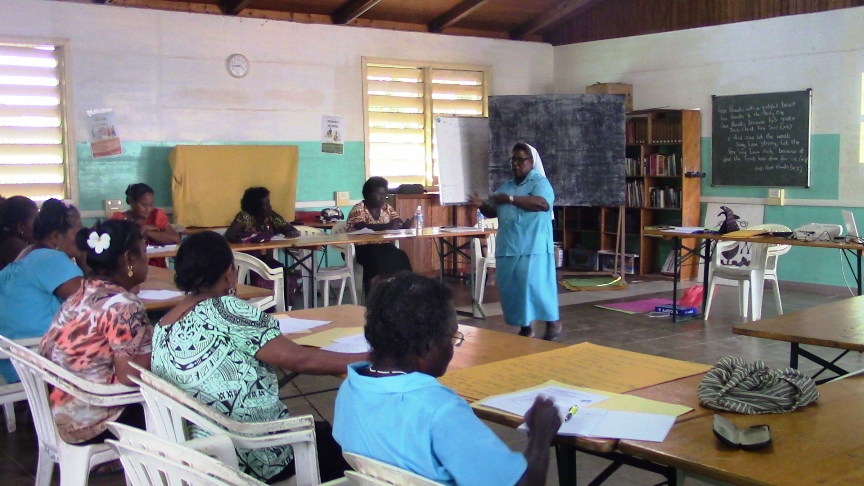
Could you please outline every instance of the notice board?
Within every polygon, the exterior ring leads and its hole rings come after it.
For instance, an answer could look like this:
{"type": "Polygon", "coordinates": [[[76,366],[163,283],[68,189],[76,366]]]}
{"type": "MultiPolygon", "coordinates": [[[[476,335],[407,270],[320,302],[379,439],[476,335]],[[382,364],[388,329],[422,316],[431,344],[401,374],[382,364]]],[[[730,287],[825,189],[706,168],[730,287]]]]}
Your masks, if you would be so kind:
{"type": "Polygon", "coordinates": [[[511,149],[516,142],[525,142],[535,147],[539,153],[548,178],[555,192],[555,204],[570,206],[617,206],[625,203],[625,112],[623,95],[535,95],[531,96],[493,96],[489,98],[489,184],[492,191],[513,177],[510,166],[511,149]]]}
{"type": "Polygon", "coordinates": [[[489,145],[489,119],[485,117],[435,117],[435,124],[438,154],[440,201],[442,205],[466,204],[470,195],[485,197],[490,193],[488,185],[489,145]]]}
{"type": "Polygon", "coordinates": [[[810,126],[811,90],[769,93],[728,96],[714,96],[712,103],[712,185],[719,186],[795,187],[809,187],[810,126]]]}

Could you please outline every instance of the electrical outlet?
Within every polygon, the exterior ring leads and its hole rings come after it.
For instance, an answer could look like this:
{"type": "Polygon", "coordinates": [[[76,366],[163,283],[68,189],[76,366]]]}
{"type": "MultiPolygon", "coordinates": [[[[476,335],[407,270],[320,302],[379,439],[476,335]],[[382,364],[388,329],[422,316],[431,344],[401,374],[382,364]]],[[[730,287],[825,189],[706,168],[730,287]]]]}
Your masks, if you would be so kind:
{"type": "Polygon", "coordinates": [[[350,191],[337,191],[334,198],[336,202],[336,206],[343,207],[341,206],[346,206],[350,205],[350,191]]]}
{"type": "Polygon", "coordinates": [[[774,205],[783,206],[785,203],[785,189],[773,188],[768,190],[767,205],[774,205]]]}
{"type": "Polygon", "coordinates": [[[123,201],[119,199],[108,199],[103,201],[103,206],[104,212],[106,217],[110,217],[114,212],[118,212],[123,210],[123,201]]]}

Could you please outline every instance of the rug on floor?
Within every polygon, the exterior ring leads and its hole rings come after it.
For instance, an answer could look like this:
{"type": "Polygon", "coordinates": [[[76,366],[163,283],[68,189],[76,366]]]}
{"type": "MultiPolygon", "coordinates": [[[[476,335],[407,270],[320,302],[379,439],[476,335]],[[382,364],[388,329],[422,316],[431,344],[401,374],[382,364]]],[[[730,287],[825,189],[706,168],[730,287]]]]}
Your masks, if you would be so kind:
{"type": "Polygon", "coordinates": [[[673,300],[661,298],[652,298],[650,299],[646,299],[624,302],[604,304],[595,304],[596,307],[621,312],[628,314],[639,314],[654,311],[656,306],[663,305],[671,305],[673,300]]]}

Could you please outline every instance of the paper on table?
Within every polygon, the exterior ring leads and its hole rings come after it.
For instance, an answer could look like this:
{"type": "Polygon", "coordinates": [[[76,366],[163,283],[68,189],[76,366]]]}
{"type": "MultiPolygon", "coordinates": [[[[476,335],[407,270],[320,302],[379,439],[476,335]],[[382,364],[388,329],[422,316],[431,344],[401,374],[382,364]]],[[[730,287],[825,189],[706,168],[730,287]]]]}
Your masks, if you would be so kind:
{"type": "Polygon", "coordinates": [[[385,234],[410,235],[415,234],[416,230],[412,228],[408,228],[406,229],[397,229],[385,230],[384,233],[385,234]]]}
{"type": "Polygon", "coordinates": [[[275,234],[271,239],[271,241],[277,241],[286,240],[287,238],[285,235],[281,234],[275,234]]]}
{"type": "Polygon", "coordinates": [[[699,233],[703,232],[708,231],[705,227],[673,227],[667,231],[679,233],[699,233]]]}
{"type": "Polygon", "coordinates": [[[293,340],[297,344],[308,346],[319,347],[319,348],[331,345],[334,340],[344,337],[363,333],[363,327],[350,327],[348,328],[336,328],[330,329],[317,333],[299,338],[293,340]]]}
{"type": "Polygon", "coordinates": [[[172,251],[178,248],[178,244],[170,244],[168,245],[164,245],[158,246],[148,245],[146,249],[147,252],[150,253],[166,251],[172,251]]]}
{"type": "Polygon", "coordinates": [[[454,233],[467,232],[473,232],[477,231],[477,228],[473,227],[452,227],[448,228],[442,227],[440,229],[441,232],[450,232],[454,233]]]}
{"type": "Polygon", "coordinates": [[[289,316],[279,317],[278,319],[280,330],[284,334],[297,333],[330,323],[331,321],[300,319],[289,316]]]}
{"type": "MultiPolygon", "coordinates": [[[[558,432],[559,435],[570,436],[576,435],[590,437],[636,440],[658,442],[662,442],[675,422],[675,417],[663,415],[632,412],[625,412],[597,409],[580,409],[569,421],[563,422],[558,432]]],[[[528,430],[524,423],[518,428],[522,430],[528,430]]]]}
{"type": "Polygon", "coordinates": [[[496,396],[482,401],[484,406],[498,409],[521,416],[524,416],[533,404],[537,396],[542,395],[554,399],[556,407],[565,415],[572,405],[577,405],[581,408],[607,400],[607,396],[596,394],[573,388],[567,388],[556,386],[544,386],[516,393],[496,396]]]}
{"type": "Polygon", "coordinates": [[[169,300],[175,298],[182,297],[184,294],[178,291],[164,290],[142,290],[137,294],[140,300],[169,300]]]}
{"type": "Polygon", "coordinates": [[[362,229],[349,232],[349,234],[362,234],[375,233],[375,231],[367,227],[362,229]]]}
{"type": "Polygon", "coordinates": [[[358,353],[367,352],[369,349],[369,345],[365,338],[364,334],[360,333],[341,337],[334,339],[332,344],[322,347],[322,350],[326,350],[335,352],[352,353],[358,353]]]}
{"type": "Polygon", "coordinates": [[[759,230],[753,229],[751,230],[739,230],[730,232],[725,234],[724,236],[729,237],[750,237],[764,235],[770,232],[767,230],[759,230]]]}

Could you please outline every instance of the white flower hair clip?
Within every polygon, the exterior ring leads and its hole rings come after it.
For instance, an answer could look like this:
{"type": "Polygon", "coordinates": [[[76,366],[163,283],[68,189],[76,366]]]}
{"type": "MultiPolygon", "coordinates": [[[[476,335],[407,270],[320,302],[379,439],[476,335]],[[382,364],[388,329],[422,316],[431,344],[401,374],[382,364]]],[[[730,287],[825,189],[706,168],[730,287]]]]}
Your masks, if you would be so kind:
{"type": "Polygon", "coordinates": [[[109,233],[104,233],[100,236],[94,231],[90,233],[87,242],[88,246],[95,251],[96,254],[100,254],[108,248],[110,247],[111,239],[109,233]]]}

